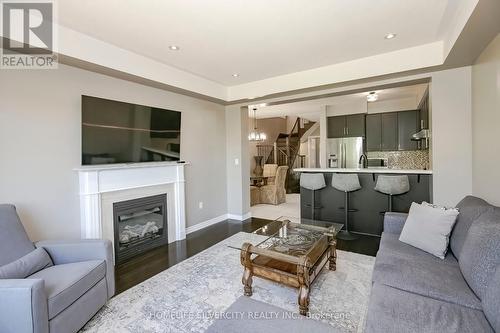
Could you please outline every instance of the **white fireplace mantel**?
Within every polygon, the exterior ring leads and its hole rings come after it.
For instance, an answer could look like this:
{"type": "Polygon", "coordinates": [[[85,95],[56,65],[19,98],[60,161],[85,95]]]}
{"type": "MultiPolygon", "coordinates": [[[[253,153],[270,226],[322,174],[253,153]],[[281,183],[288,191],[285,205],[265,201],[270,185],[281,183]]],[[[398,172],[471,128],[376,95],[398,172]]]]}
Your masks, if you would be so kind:
{"type": "Polygon", "coordinates": [[[186,238],[185,203],[185,187],[184,168],[187,163],[167,162],[142,163],[106,165],[85,166],[74,169],[79,173],[81,225],[81,238],[113,239],[113,220],[109,204],[112,198],[128,198],[146,196],[158,191],[166,193],[167,197],[168,225],[168,243],[186,238]]]}

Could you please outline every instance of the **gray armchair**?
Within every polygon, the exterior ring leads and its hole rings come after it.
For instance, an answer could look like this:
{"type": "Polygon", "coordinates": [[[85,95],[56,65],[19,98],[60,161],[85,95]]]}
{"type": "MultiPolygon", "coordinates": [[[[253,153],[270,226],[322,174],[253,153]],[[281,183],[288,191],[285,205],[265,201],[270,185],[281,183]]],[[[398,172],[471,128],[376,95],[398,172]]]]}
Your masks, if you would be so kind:
{"type": "Polygon", "coordinates": [[[114,271],[111,242],[102,240],[56,241],[44,241],[34,244],[29,240],[13,205],[0,205],[0,333],[62,333],[77,332],[114,294],[114,271]],[[50,257],[41,270],[31,267],[32,274],[23,277],[37,259],[43,258],[46,252],[50,257]],[[1,278],[9,274],[16,278],[1,278]],[[38,256],[38,252],[43,253],[42,257],[38,256]],[[36,250],[40,248],[46,251],[36,250]]]}

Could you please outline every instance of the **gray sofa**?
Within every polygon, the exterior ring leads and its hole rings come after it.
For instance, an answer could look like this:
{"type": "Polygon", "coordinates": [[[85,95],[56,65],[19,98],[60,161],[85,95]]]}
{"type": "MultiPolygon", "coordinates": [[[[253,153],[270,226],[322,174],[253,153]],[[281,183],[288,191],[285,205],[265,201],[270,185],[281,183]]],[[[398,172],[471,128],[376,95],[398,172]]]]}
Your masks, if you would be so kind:
{"type": "Polygon", "coordinates": [[[469,196],[465,198],[457,205],[460,213],[450,237],[450,248],[444,260],[399,241],[399,236],[408,215],[399,213],[387,213],[384,220],[384,228],[373,274],[373,284],[369,303],[366,332],[440,332],[500,332],[500,208],[491,205],[481,199],[469,196]]]}
{"type": "Polygon", "coordinates": [[[48,261],[44,268],[24,278],[0,278],[0,333],[64,333],[77,332],[107,301],[114,293],[114,270],[111,245],[109,241],[94,240],[53,242],[45,241],[34,244],[30,241],[19,219],[14,206],[10,205],[0,205],[0,274],[23,275],[28,269],[34,258],[39,254],[48,261]],[[46,251],[37,250],[39,247],[46,251]]]}

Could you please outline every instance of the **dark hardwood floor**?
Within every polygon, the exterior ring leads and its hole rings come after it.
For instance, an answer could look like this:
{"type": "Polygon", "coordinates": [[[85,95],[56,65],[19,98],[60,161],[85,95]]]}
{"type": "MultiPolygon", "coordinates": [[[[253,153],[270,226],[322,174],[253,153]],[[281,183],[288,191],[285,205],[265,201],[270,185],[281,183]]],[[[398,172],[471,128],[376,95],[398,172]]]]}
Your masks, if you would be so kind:
{"type": "Polygon", "coordinates": [[[337,240],[337,249],[342,250],[371,256],[375,256],[379,248],[380,241],[380,237],[376,236],[358,234],[359,238],[355,240],[348,241],[342,240],[337,240]]]}
{"type": "Polygon", "coordinates": [[[245,221],[227,220],[193,233],[187,235],[185,240],[172,243],[165,246],[162,246],[139,255],[122,264],[116,266],[115,270],[116,288],[116,293],[120,293],[174,265],[196,254],[221,241],[241,231],[252,232],[256,230],[270,222],[269,220],[252,218],[245,221]]]}
{"type": "MultiPolygon", "coordinates": [[[[227,220],[188,235],[186,240],[172,243],[152,250],[137,256],[122,264],[116,266],[115,270],[116,288],[116,294],[120,293],[136,285],[170,267],[241,231],[248,232],[252,232],[271,222],[270,220],[253,218],[243,221],[227,220]]],[[[343,250],[374,256],[378,250],[380,239],[379,237],[360,235],[359,239],[352,241],[345,241],[339,240],[337,248],[343,250]]]]}

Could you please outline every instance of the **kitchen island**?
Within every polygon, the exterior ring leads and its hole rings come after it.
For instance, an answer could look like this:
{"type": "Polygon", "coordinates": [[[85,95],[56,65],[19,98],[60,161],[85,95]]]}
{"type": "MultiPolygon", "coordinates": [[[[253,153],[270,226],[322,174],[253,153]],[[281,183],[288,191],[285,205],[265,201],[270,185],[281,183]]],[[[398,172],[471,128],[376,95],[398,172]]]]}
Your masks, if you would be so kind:
{"type": "MultiPolygon", "coordinates": [[[[325,176],[326,188],[316,191],[316,206],[322,207],[316,210],[315,218],[321,220],[344,223],[344,193],[332,187],[331,182],[332,173],[357,173],[362,189],[350,193],[350,209],[357,210],[350,213],[350,231],[372,235],[381,235],[383,228],[383,214],[388,208],[388,196],[374,190],[375,185],[378,175],[408,175],[410,186],[410,191],[404,194],[393,197],[393,210],[397,212],[408,212],[412,202],[432,202],[432,170],[414,170],[379,168],[348,169],[344,168],[297,168],[294,172],[305,173],[321,173],[325,176]]],[[[312,211],[310,206],[312,199],[312,192],[302,187],[300,192],[301,218],[312,218],[312,211]]]]}

